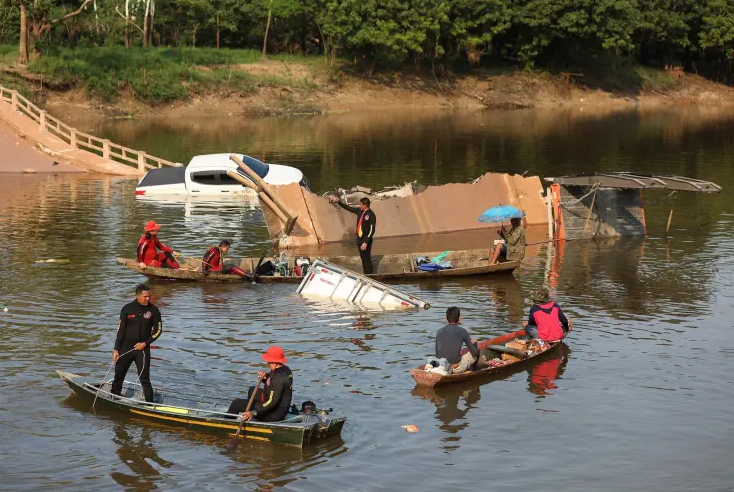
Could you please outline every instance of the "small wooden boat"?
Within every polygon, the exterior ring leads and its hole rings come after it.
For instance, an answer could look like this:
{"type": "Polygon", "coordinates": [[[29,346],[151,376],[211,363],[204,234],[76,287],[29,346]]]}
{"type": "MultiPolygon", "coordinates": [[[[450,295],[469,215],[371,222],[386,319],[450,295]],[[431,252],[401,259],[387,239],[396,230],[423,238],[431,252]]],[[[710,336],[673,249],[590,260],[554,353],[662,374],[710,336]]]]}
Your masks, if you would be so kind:
{"type": "MultiPolygon", "coordinates": [[[[434,258],[442,252],[376,255],[372,257],[374,267],[377,273],[366,276],[379,281],[411,281],[430,278],[457,277],[507,273],[511,273],[520,265],[520,261],[508,261],[490,265],[486,256],[488,251],[483,249],[451,251],[444,259],[452,262],[454,268],[435,271],[421,271],[416,267],[415,260],[420,257],[434,258]]],[[[239,276],[217,273],[202,273],[201,262],[193,259],[180,259],[181,268],[177,269],[148,267],[141,269],[135,259],[117,258],[118,262],[135,271],[152,278],[177,280],[224,282],[242,282],[247,280],[239,276]]],[[[335,265],[357,272],[363,271],[360,256],[325,256],[319,258],[335,265]]],[[[257,281],[261,283],[300,283],[303,277],[292,275],[285,276],[258,276],[257,281]]],[[[227,261],[251,273],[261,258],[233,258],[227,261]]],[[[286,259],[288,272],[294,272],[295,257],[290,256],[286,259]]],[[[278,262],[278,258],[265,257],[264,261],[278,262]]]]}
{"type": "MultiPolygon", "coordinates": [[[[67,372],[57,371],[62,380],[67,383],[74,393],[90,401],[90,407],[96,396],[95,404],[149,418],[156,421],[178,425],[185,425],[205,431],[216,432],[234,437],[240,423],[240,415],[226,413],[229,404],[225,402],[170,393],[155,392],[155,402],[149,403],[144,400],[139,383],[125,381],[121,396],[111,394],[111,380],[94,384],[84,381],[81,376],[67,372]]],[[[252,439],[301,446],[331,436],[339,435],[346,420],[346,417],[331,417],[326,410],[311,414],[291,413],[281,422],[262,422],[252,421],[243,426],[240,438],[252,439]]]]}
{"type": "MultiPolygon", "coordinates": [[[[458,383],[490,375],[495,375],[525,368],[549,354],[562,345],[562,341],[547,344],[547,348],[529,355],[522,353],[515,349],[507,347],[506,344],[526,335],[524,329],[478,343],[479,352],[486,357],[488,361],[501,357],[503,353],[518,357],[520,360],[508,362],[496,367],[488,365],[476,371],[469,371],[459,374],[443,375],[439,373],[424,370],[425,363],[409,372],[419,386],[432,387],[458,383]]],[[[468,350],[464,349],[462,354],[468,350]]]]}

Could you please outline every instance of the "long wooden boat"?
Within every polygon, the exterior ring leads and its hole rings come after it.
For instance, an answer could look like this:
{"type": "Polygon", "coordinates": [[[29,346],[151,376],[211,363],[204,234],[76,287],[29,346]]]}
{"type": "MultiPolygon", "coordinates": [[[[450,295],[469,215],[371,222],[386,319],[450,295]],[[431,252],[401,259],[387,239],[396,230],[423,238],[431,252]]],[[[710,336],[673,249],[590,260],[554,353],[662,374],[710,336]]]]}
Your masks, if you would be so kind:
{"type": "MultiPolygon", "coordinates": [[[[149,403],[144,400],[139,383],[125,381],[121,396],[113,395],[111,391],[111,380],[94,384],[84,381],[82,376],[57,370],[58,375],[71,389],[74,393],[94,404],[126,412],[161,422],[192,427],[205,431],[220,433],[234,437],[240,423],[240,415],[225,413],[229,406],[226,402],[175,394],[170,392],[165,393],[157,391],[153,402],[149,403]]],[[[299,446],[332,436],[340,435],[346,417],[334,417],[319,412],[314,414],[291,413],[281,422],[263,422],[251,421],[244,425],[239,438],[252,439],[299,446]]]]}
{"type": "MultiPolygon", "coordinates": [[[[421,271],[415,265],[415,260],[420,257],[434,258],[442,252],[376,255],[372,257],[374,268],[378,272],[367,276],[379,281],[411,281],[432,278],[457,277],[510,273],[520,265],[520,261],[508,261],[490,265],[487,257],[488,249],[451,251],[444,259],[452,262],[454,268],[432,272],[421,271]]],[[[179,262],[182,267],[178,269],[147,267],[141,269],[135,259],[117,258],[118,262],[135,271],[152,278],[175,280],[221,282],[242,282],[247,280],[235,275],[216,273],[205,274],[201,270],[201,262],[193,259],[184,259],[179,262]]],[[[319,258],[344,268],[357,272],[363,271],[360,256],[325,256],[319,258]]],[[[287,276],[258,276],[257,281],[261,283],[301,283],[302,277],[291,275],[287,276]]],[[[227,261],[251,273],[261,258],[234,258],[227,261]]],[[[292,255],[288,261],[288,271],[293,272],[295,259],[292,255]]],[[[277,262],[277,258],[265,256],[264,261],[277,262]]]]}
{"type": "MultiPolygon", "coordinates": [[[[563,342],[559,341],[548,345],[545,350],[529,355],[524,355],[520,360],[496,367],[487,366],[475,371],[469,371],[459,374],[443,375],[439,373],[424,370],[425,363],[409,371],[418,385],[429,387],[440,386],[468,381],[490,375],[498,375],[504,373],[523,369],[550,354],[560,347],[563,342]]],[[[514,349],[504,348],[507,343],[519,338],[525,337],[526,333],[524,329],[478,343],[479,350],[488,360],[500,357],[503,352],[518,355],[514,349]]],[[[464,348],[462,354],[469,350],[464,348]]]]}

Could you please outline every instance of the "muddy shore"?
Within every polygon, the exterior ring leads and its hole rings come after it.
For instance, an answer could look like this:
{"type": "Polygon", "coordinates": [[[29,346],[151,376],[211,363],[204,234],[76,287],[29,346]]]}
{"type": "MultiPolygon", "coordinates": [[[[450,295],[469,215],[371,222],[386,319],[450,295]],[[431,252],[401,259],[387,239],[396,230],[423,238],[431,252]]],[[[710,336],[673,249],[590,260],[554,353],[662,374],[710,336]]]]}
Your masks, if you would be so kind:
{"type": "Polygon", "coordinates": [[[235,69],[257,76],[279,78],[281,85],[263,84],[253,93],[245,94],[232,90],[219,90],[199,94],[188,99],[159,105],[149,105],[135,98],[133,94],[122,91],[115,102],[104,102],[90,98],[84,89],[56,90],[42,89],[32,82],[26,82],[49,111],[61,117],[97,118],[102,117],[155,117],[184,118],[218,116],[340,113],[393,109],[446,109],[485,110],[539,108],[574,108],[605,112],[643,107],[650,108],[680,105],[695,106],[734,106],[734,89],[691,74],[680,72],[661,72],[668,83],[661,87],[617,90],[598,88],[603,85],[577,74],[553,75],[545,73],[516,72],[498,75],[479,71],[442,80],[426,74],[404,73],[378,74],[370,79],[345,73],[327,74],[307,64],[274,62],[239,65],[235,69]]]}

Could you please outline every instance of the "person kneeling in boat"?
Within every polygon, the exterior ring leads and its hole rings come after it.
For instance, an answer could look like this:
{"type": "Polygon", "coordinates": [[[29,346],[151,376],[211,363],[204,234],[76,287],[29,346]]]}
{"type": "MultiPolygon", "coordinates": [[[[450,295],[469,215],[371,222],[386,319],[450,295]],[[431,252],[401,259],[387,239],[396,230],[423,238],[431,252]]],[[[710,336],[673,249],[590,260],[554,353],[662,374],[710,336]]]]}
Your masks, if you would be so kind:
{"type": "Polygon", "coordinates": [[[509,232],[503,227],[497,231],[499,236],[505,241],[497,244],[491,254],[490,264],[496,264],[500,258],[510,261],[523,259],[525,254],[526,240],[526,235],[523,227],[521,218],[511,218],[511,228],[509,232]]]}
{"type": "Polygon", "coordinates": [[[236,398],[231,404],[227,412],[231,414],[242,413],[242,420],[249,421],[253,419],[257,421],[272,422],[283,420],[289,412],[292,400],[292,388],[293,378],[291,370],[285,365],[287,361],[282,348],[273,345],[261,358],[267,363],[270,369],[269,375],[264,371],[258,371],[259,380],[264,380],[263,388],[258,388],[258,395],[256,395],[252,410],[246,411],[247,405],[256,386],[249,387],[247,399],[236,398]]]}
{"type": "Polygon", "coordinates": [[[536,338],[548,342],[555,342],[564,338],[568,332],[572,330],[572,324],[564,314],[560,307],[551,299],[548,290],[543,287],[531,293],[531,298],[534,304],[530,310],[528,321],[524,325],[526,333],[530,338],[536,338]]]}
{"type": "Polygon", "coordinates": [[[140,268],[146,268],[147,266],[156,267],[165,267],[175,269],[179,269],[179,264],[175,258],[178,254],[175,250],[162,244],[159,239],[157,234],[161,226],[151,220],[144,225],[144,235],[140,238],[137,249],[137,258],[140,268]],[[161,252],[156,251],[161,249],[161,252]]]}
{"type": "Polygon", "coordinates": [[[247,277],[249,276],[245,271],[238,267],[224,264],[225,257],[231,245],[229,241],[225,239],[220,241],[219,246],[212,246],[203,257],[202,266],[202,271],[205,273],[212,272],[239,275],[241,277],[247,277]]]}
{"type": "Polygon", "coordinates": [[[436,332],[435,351],[435,358],[429,359],[428,364],[432,365],[437,362],[440,367],[442,358],[450,364],[450,374],[460,374],[472,369],[479,357],[479,362],[478,367],[484,365],[484,357],[480,357],[477,345],[475,340],[471,339],[467,330],[459,325],[461,318],[459,307],[449,307],[446,312],[446,317],[448,324],[443,327],[436,332]],[[464,343],[468,350],[462,355],[461,350],[464,343]]]}

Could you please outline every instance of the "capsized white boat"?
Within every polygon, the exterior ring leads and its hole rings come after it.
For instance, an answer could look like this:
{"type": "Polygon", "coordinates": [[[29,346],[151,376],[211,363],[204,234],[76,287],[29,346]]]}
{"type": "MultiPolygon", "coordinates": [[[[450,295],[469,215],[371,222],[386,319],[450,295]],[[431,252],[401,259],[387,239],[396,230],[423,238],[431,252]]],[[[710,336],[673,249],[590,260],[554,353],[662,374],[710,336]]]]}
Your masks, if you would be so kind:
{"type": "Polygon", "coordinates": [[[310,267],[308,272],[299,286],[297,292],[303,296],[351,303],[368,306],[377,306],[387,309],[393,309],[430,308],[429,303],[350,270],[322,260],[316,260],[310,267]]]}

